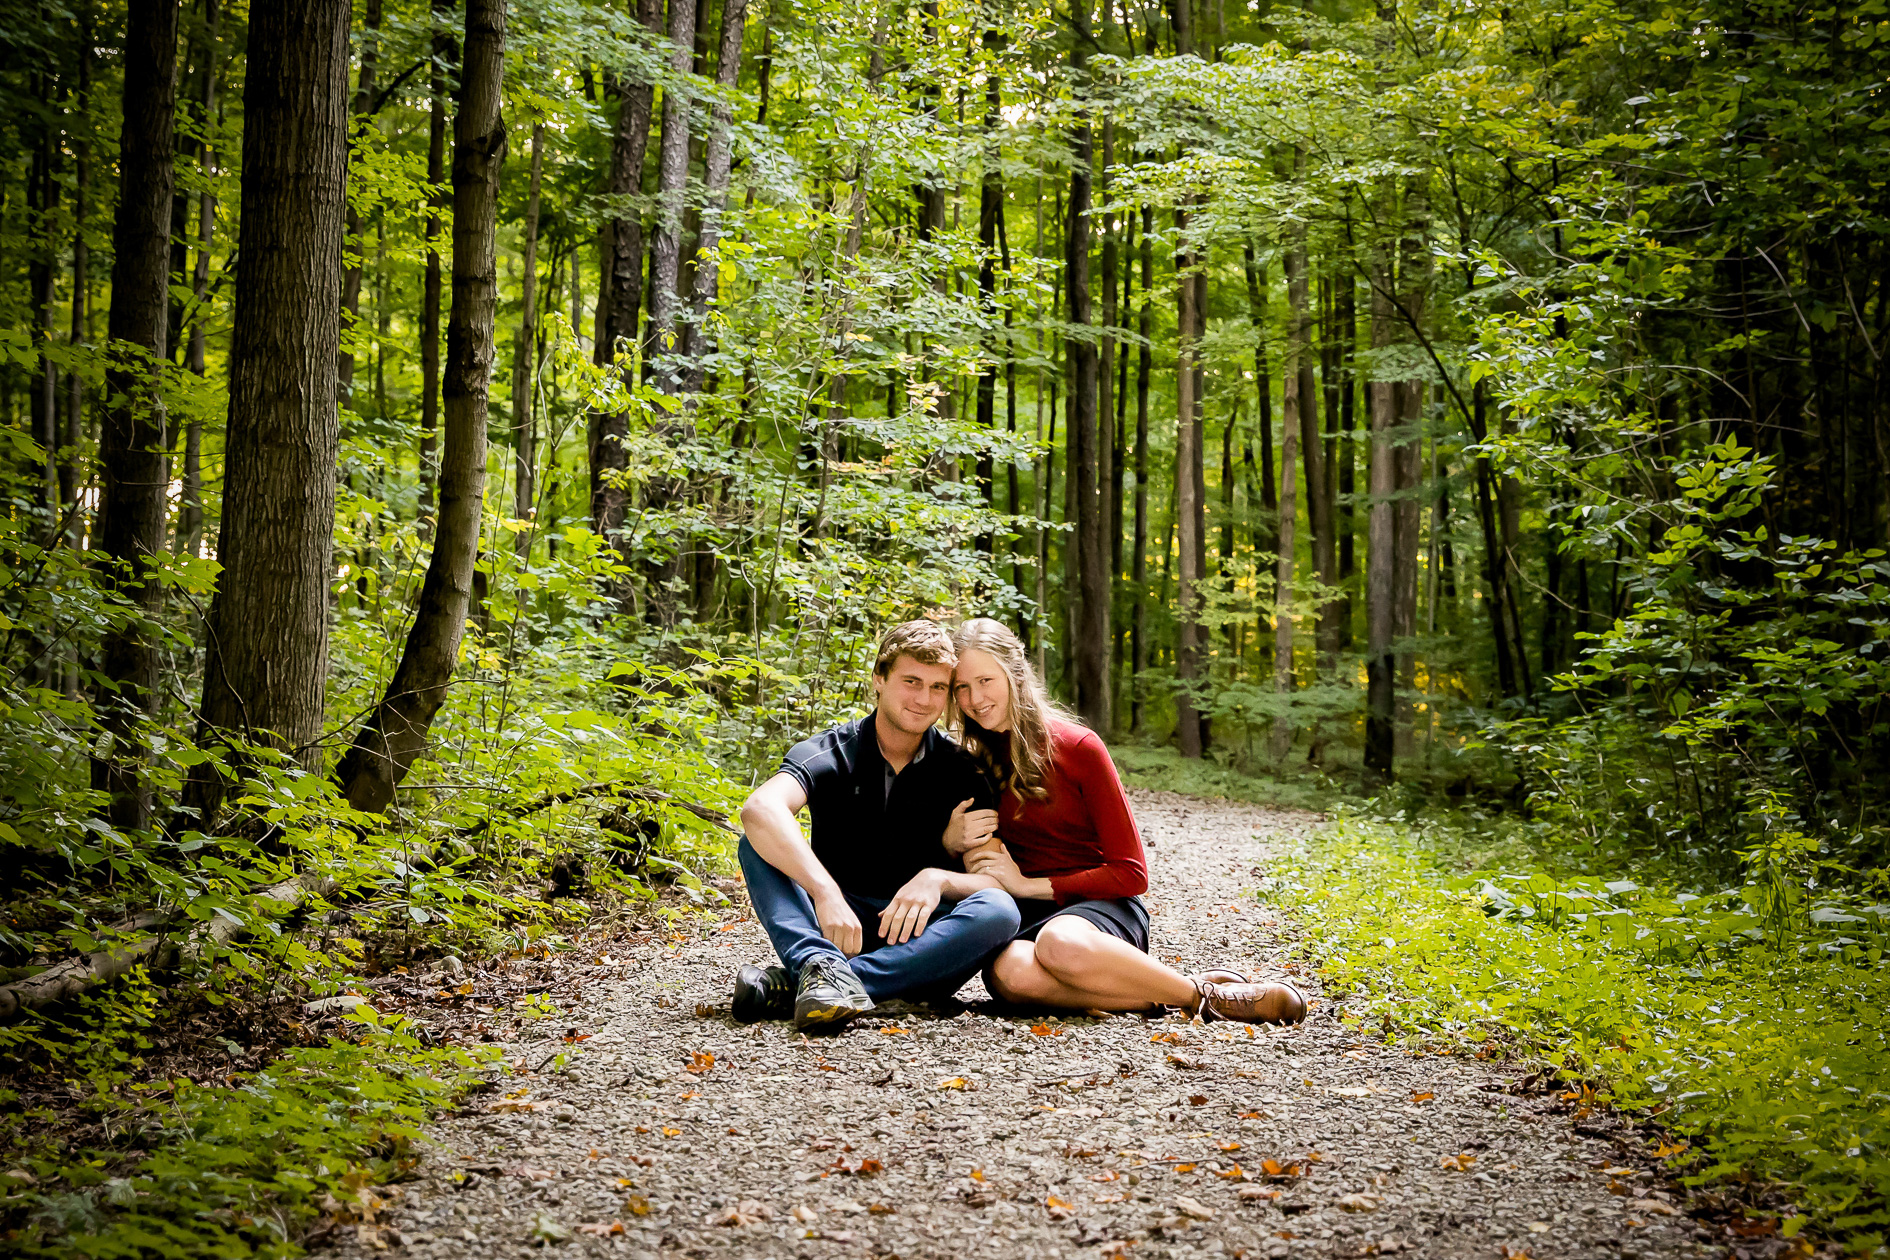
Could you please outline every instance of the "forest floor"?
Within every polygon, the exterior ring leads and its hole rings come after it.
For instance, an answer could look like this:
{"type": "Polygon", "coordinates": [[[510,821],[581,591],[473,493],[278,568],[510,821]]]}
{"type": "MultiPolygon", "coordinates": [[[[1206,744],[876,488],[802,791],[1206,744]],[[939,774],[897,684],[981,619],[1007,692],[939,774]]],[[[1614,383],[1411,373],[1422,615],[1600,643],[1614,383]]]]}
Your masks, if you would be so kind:
{"type": "Polygon", "coordinates": [[[350,1255],[500,1256],[551,1246],[624,1255],[871,1257],[1230,1256],[1655,1257],[1727,1254],[1716,1235],[1686,1215],[1630,1128],[1601,1114],[1577,1119],[1554,1094],[1525,1088],[1523,1068],[1394,1047],[1341,1022],[1344,1005],[1299,971],[1293,926],[1254,896],[1273,853],[1318,824],[1316,815],[1139,791],[1133,800],[1149,846],[1156,952],[1185,970],[1221,964],[1266,977],[1290,973],[1315,996],[1308,1021],[1289,1030],[1129,1017],[1050,1020],[998,1010],[974,980],[961,1010],[881,1009],[836,1037],[806,1040],[784,1023],[737,1026],[726,1013],[735,968],[772,957],[734,882],[721,923],[677,919],[674,928],[585,942],[558,960],[518,959],[495,971],[408,977],[374,1000],[377,1007],[497,1039],[515,1070],[436,1126],[411,1180],[339,1205],[310,1244],[350,1255]]]}

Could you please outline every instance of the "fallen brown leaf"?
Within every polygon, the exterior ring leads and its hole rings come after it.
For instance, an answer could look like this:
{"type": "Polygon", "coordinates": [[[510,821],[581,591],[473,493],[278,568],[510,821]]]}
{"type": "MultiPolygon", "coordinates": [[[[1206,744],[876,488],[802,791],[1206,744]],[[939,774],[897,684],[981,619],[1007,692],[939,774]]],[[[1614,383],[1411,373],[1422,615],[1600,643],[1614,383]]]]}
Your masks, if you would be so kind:
{"type": "Polygon", "coordinates": [[[601,1237],[617,1236],[625,1233],[625,1227],[621,1221],[617,1221],[594,1223],[580,1223],[573,1227],[574,1232],[581,1235],[601,1237]]]}
{"type": "Polygon", "coordinates": [[[1212,1219],[1216,1214],[1214,1209],[1188,1196],[1177,1196],[1173,1202],[1177,1211],[1191,1218],[1204,1221],[1212,1219]]]}

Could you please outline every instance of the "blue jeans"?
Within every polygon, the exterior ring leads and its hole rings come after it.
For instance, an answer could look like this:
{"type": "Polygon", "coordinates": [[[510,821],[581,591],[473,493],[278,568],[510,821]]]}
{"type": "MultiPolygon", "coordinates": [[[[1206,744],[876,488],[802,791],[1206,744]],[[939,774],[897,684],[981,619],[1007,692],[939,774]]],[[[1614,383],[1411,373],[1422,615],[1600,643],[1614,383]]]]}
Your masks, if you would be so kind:
{"type": "Polygon", "coordinates": [[[916,1000],[949,997],[1015,936],[1020,924],[1019,911],[1010,895],[998,889],[981,890],[955,902],[942,900],[923,932],[902,944],[889,944],[877,933],[877,917],[890,901],[847,894],[847,900],[862,925],[863,952],[850,959],[823,936],[810,895],[761,857],[744,837],[737,850],[751,902],[783,964],[796,978],[804,966],[821,957],[850,967],[875,1002],[903,996],[916,1000]]]}

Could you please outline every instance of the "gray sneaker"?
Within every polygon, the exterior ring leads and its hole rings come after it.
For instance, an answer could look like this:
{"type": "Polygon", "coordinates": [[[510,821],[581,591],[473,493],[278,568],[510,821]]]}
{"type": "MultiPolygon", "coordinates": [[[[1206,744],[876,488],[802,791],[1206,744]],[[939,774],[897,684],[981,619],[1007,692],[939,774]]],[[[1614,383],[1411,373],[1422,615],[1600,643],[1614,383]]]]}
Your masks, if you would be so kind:
{"type": "Polygon", "coordinates": [[[796,1030],[837,1030],[854,1018],[873,1009],[874,1005],[857,977],[843,961],[822,959],[812,962],[801,970],[793,1013],[796,1030]]]}

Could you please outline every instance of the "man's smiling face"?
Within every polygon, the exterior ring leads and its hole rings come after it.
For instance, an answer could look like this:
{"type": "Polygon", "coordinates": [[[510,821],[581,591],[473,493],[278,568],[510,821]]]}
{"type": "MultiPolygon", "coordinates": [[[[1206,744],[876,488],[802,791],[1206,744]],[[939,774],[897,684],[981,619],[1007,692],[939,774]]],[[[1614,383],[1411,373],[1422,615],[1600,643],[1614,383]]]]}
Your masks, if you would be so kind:
{"type": "Polygon", "coordinates": [[[873,676],[877,698],[877,720],[907,735],[920,736],[942,716],[948,699],[952,675],[952,665],[921,663],[911,656],[903,654],[896,658],[884,677],[873,676]]]}

